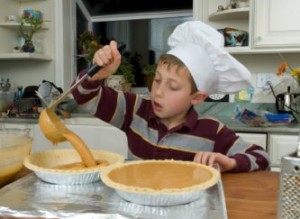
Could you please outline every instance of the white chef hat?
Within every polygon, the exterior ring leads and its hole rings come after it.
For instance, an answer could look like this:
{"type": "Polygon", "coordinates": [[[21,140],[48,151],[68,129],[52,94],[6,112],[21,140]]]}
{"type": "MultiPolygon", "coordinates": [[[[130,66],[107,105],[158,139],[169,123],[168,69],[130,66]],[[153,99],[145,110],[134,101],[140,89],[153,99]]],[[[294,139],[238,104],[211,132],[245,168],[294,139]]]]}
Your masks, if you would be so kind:
{"type": "Polygon", "coordinates": [[[188,21],[179,25],[178,25],[168,39],[168,43],[171,49],[167,53],[175,56],[183,62],[189,70],[196,84],[198,90],[207,92],[209,95],[215,93],[233,93],[247,88],[252,85],[250,82],[251,74],[248,69],[228,53],[224,48],[224,37],[216,30],[200,21],[188,21]]]}

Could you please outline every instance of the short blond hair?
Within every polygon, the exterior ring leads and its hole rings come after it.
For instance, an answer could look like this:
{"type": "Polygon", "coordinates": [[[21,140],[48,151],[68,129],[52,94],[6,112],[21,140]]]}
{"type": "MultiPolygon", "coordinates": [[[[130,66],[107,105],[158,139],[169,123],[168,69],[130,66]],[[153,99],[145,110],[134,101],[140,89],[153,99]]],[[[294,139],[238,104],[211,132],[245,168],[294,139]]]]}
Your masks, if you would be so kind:
{"type": "Polygon", "coordinates": [[[175,67],[177,72],[180,70],[183,70],[186,74],[190,81],[192,89],[191,88],[191,93],[194,93],[198,91],[196,84],[190,72],[183,62],[175,56],[170,54],[165,54],[161,55],[158,61],[158,65],[166,65],[166,66],[168,70],[173,67],[175,67]]]}

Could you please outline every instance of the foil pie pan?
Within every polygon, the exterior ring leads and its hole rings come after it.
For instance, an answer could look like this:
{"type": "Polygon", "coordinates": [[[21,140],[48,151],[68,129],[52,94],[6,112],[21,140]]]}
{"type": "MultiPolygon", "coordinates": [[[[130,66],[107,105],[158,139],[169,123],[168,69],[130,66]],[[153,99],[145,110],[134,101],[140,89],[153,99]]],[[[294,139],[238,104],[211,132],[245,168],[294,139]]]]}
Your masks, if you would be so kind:
{"type": "MultiPolygon", "coordinates": [[[[205,194],[205,190],[215,185],[218,181],[220,177],[219,171],[217,169],[193,162],[185,161],[163,160],[145,160],[143,161],[132,161],[112,166],[101,172],[100,176],[103,183],[107,186],[114,189],[118,195],[119,195],[124,199],[133,203],[138,204],[152,206],[167,206],[180,205],[189,203],[193,202],[205,194]],[[133,186],[128,186],[110,179],[110,172],[114,170],[119,168],[126,167],[133,165],[146,164],[144,163],[152,164],[159,163],[166,164],[169,162],[178,165],[177,168],[179,168],[183,165],[192,165],[202,169],[211,173],[211,178],[199,184],[179,189],[155,189],[144,187],[135,187],[133,190],[133,186]]],[[[180,179],[182,175],[176,173],[176,179],[180,179]]],[[[136,171],[135,171],[135,174],[143,174],[136,171]]],[[[148,176],[152,180],[151,176],[153,173],[148,176]]],[[[135,178],[134,176],[131,177],[135,178]]]]}
{"type": "Polygon", "coordinates": [[[100,173],[102,170],[115,164],[124,162],[124,157],[119,154],[102,150],[91,150],[92,153],[95,160],[107,160],[110,164],[107,166],[99,166],[80,169],[60,169],[55,167],[59,166],[74,163],[81,162],[81,159],[77,151],[73,149],[56,149],[38,152],[37,152],[27,156],[24,161],[24,166],[31,170],[43,181],[54,184],[72,185],[79,184],[85,184],[95,182],[100,180],[100,173]]]}

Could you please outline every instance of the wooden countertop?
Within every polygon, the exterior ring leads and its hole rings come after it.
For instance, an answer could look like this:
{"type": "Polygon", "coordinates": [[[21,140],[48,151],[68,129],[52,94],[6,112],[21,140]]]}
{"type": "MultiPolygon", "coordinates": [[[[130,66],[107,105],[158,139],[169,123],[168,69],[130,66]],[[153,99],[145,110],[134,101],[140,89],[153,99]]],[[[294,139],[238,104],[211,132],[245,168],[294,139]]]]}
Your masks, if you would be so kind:
{"type": "Polygon", "coordinates": [[[279,183],[280,173],[276,172],[258,171],[256,172],[244,173],[222,174],[222,180],[224,189],[226,205],[229,219],[277,219],[277,208],[279,193],[279,183]]]}
{"type": "MultiPolygon", "coordinates": [[[[277,219],[277,208],[279,193],[279,183],[280,173],[276,172],[262,171],[256,171],[258,172],[240,173],[226,173],[222,174],[222,181],[225,195],[225,199],[228,215],[228,219],[277,219]]],[[[25,175],[30,172],[24,168],[14,179],[14,180],[25,175]]]]}

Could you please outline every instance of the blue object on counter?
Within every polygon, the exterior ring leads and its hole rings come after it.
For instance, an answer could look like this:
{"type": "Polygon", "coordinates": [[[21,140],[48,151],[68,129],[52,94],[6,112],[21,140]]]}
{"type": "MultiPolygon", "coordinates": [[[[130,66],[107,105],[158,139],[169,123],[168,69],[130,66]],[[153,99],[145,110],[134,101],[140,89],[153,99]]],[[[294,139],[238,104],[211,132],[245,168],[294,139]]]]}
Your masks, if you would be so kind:
{"type": "Polygon", "coordinates": [[[291,114],[287,113],[279,114],[275,114],[267,111],[259,110],[250,110],[245,108],[241,108],[238,104],[235,109],[235,114],[234,119],[251,126],[261,127],[265,127],[277,125],[286,125],[290,123],[294,120],[294,118],[291,114]]]}

